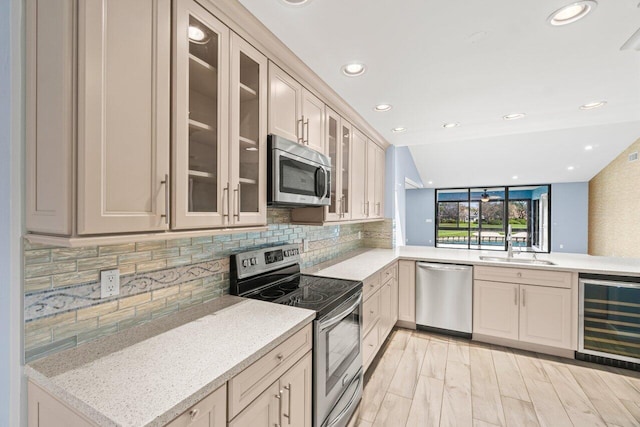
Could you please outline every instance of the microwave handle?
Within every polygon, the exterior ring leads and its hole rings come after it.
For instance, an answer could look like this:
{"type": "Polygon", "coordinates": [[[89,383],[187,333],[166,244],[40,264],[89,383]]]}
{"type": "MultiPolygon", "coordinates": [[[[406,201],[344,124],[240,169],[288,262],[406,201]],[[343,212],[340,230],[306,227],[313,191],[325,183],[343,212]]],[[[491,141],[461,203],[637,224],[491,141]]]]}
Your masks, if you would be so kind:
{"type": "Polygon", "coordinates": [[[327,175],[326,170],[321,167],[316,169],[315,176],[315,194],[317,197],[324,198],[326,194],[327,190],[327,175]]]}

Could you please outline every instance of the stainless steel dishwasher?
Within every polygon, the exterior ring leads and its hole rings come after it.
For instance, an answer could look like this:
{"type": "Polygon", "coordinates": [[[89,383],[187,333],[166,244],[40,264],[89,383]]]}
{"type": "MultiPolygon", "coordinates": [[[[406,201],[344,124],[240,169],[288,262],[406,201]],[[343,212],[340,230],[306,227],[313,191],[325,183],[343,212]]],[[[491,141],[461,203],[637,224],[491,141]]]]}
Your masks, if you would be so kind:
{"type": "Polygon", "coordinates": [[[451,334],[469,337],[472,332],[472,278],[473,266],[416,262],[416,325],[423,328],[451,334]]]}

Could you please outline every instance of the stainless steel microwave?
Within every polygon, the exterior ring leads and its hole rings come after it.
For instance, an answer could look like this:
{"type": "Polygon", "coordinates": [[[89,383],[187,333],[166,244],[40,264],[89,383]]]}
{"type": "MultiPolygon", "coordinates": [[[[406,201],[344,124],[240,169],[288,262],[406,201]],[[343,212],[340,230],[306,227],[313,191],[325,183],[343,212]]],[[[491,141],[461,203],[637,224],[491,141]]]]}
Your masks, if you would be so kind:
{"type": "Polygon", "coordinates": [[[267,205],[276,206],[323,206],[330,205],[331,171],[330,158],[306,146],[296,143],[275,135],[268,135],[268,167],[267,172],[268,190],[267,205]]]}

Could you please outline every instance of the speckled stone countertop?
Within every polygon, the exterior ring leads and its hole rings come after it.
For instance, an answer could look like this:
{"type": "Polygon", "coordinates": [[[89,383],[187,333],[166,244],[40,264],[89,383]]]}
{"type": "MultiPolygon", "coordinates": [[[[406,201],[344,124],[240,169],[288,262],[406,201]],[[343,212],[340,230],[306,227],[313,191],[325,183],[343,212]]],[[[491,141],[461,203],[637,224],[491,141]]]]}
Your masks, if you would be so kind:
{"type": "Polygon", "coordinates": [[[224,296],[203,305],[114,335],[34,362],[25,367],[25,374],[34,382],[97,424],[103,426],[160,426],[169,422],[288,338],[314,319],[316,312],[288,306],[230,296],[224,296]]]}
{"type": "MultiPolygon", "coordinates": [[[[353,280],[363,280],[387,265],[399,259],[492,266],[565,271],[628,276],[640,276],[640,259],[593,256],[582,254],[561,253],[537,254],[537,259],[553,261],[556,265],[527,264],[514,262],[510,263],[480,260],[479,256],[491,256],[506,257],[505,252],[467,250],[442,248],[411,246],[407,246],[394,249],[371,249],[357,254],[346,260],[330,265],[326,264],[320,269],[313,269],[309,274],[353,280]]],[[[531,258],[532,254],[523,253],[516,255],[516,260],[531,258]]]]}

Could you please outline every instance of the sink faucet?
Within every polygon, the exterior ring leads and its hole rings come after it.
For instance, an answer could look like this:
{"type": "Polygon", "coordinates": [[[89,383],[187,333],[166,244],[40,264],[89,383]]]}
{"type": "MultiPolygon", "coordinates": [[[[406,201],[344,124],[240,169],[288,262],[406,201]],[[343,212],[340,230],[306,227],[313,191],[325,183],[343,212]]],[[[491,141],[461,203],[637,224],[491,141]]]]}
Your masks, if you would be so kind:
{"type": "Polygon", "coordinates": [[[506,237],[507,245],[507,256],[508,260],[513,258],[513,254],[512,233],[512,227],[510,223],[508,226],[506,237]]]}

